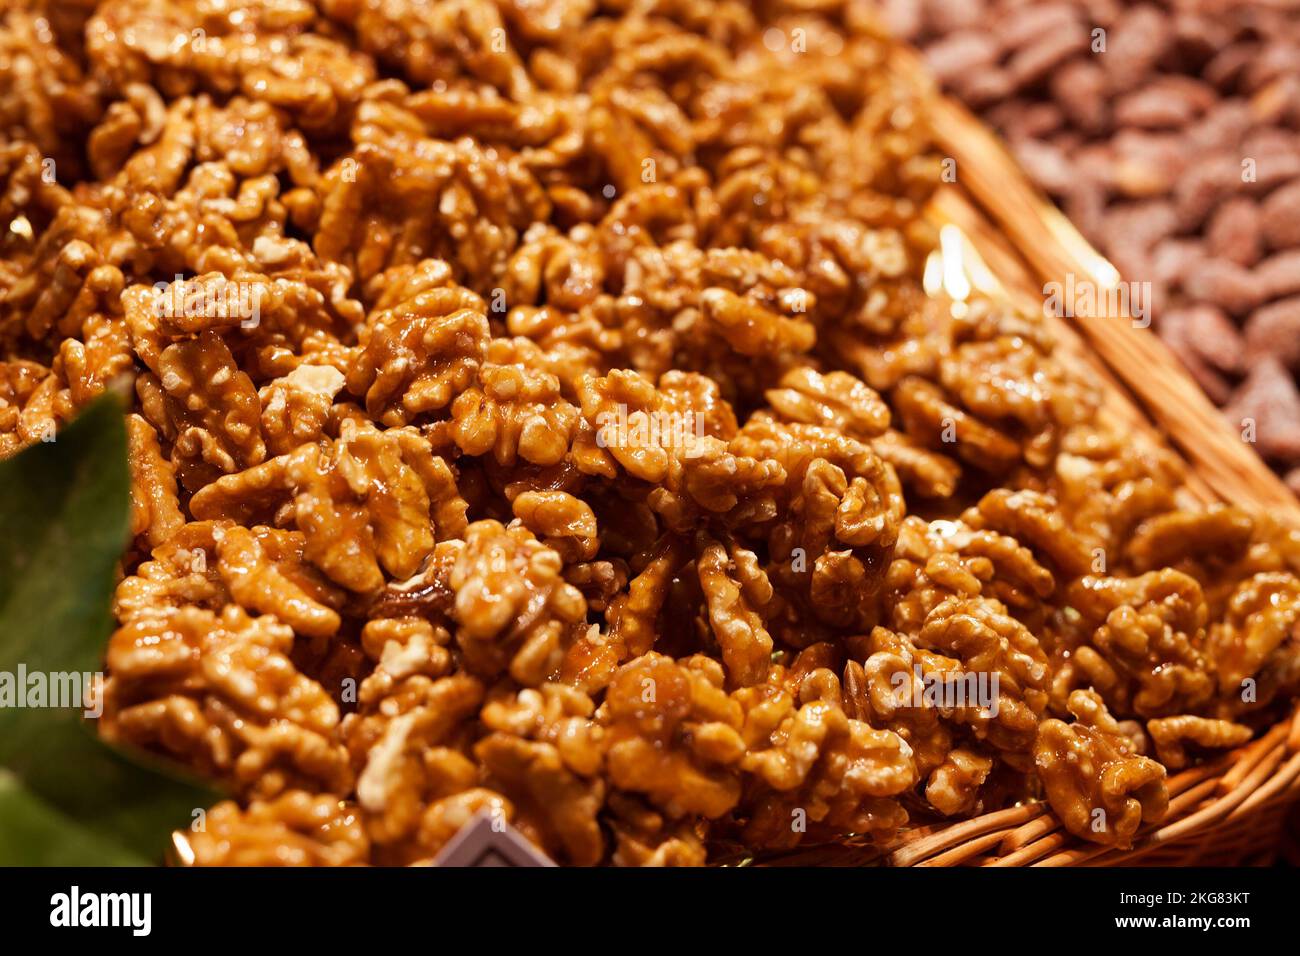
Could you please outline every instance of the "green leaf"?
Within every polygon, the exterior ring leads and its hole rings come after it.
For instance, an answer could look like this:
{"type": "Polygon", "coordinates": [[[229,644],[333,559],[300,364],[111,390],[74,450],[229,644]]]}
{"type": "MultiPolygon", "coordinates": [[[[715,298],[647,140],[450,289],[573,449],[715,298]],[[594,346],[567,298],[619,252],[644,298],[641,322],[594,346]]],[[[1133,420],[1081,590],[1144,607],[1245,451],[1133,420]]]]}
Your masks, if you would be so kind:
{"type": "MultiPolygon", "coordinates": [[[[49,676],[99,672],[105,644],[114,626],[110,607],[118,566],[129,531],[129,488],[124,411],[118,398],[108,395],[95,402],[51,442],[39,442],[0,464],[0,682],[7,679],[21,701],[32,702],[23,692],[35,685],[14,687],[20,674],[43,675],[48,689],[56,684],[49,676]]],[[[143,754],[121,752],[100,741],[77,707],[0,706],[0,863],[15,865],[74,864],[87,865],[147,864],[161,861],[172,829],[189,824],[193,810],[210,806],[222,796],[217,791],[181,776],[143,754]]]]}
{"type": "Polygon", "coordinates": [[[0,771],[0,863],[33,866],[76,866],[80,865],[137,866],[147,862],[135,854],[99,836],[91,829],[84,827],[32,794],[18,779],[6,771],[0,771]]]}

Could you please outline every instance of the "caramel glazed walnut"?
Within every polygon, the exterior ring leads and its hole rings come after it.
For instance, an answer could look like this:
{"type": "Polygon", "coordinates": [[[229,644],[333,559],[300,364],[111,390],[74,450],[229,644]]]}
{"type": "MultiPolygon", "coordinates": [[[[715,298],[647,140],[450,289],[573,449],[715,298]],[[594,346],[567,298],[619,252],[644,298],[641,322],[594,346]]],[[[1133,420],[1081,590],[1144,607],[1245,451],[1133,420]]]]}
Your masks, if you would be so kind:
{"type": "Polygon", "coordinates": [[[1093,389],[1062,367],[1038,322],[978,301],[958,315],[923,293],[920,276],[934,237],[919,215],[940,174],[918,102],[882,68],[886,47],[858,2],[489,2],[19,0],[0,16],[0,455],[38,441],[116,381],[128,383],[133,540],[116,597],[101,734],[184,762],[232,791],[188,840],[187,862],[215,864],[406,864],[430,860],[475,813],[497,813],[559,862],[679,866],[821,841],[890,841],[909,828],[1043,798],[1073,834],[1120,848],[1167,809],[1166,773],[1245,742],[1300,689],[1300,536],[1231,507],[1192,507],[1171,458],[1107,424],[1093,389]],[[985,701],[930,693],[971,678],[993,696],[985,701]]]}

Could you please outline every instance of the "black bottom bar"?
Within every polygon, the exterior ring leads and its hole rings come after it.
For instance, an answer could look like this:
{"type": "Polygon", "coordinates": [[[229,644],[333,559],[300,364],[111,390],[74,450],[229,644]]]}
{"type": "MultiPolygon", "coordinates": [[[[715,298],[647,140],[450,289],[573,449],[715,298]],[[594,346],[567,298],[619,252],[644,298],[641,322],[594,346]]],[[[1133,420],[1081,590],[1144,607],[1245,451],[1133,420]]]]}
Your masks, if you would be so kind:
{"type": "Polygon", "coordinates": [[[636,941],[647,947],[694,950],[705,941],[731,946],[752,939],[769,952],[784,935],[818,949],[819,941],[859,942],[865,953],[891,941],[932,951],[978,952],[989,946],[1050,946],[1099,939],[1140,938],[1148,942],[1191,933],[1226,943],[1260,930],[1277,932],[1292,927],[1298,906],[1294,869],[1078,869],[1046,870],[720,869],[689,871],[614,871],[416,868],[403,870],[291,871],[241,870],[0,870],[0,914],[10,934],[61,937],[92,935],[128,946],[158,942],[262,948],[265,943],[365,945],[368,950],[423,940],[431,948],[480,942],[486,953],[511,940],[551,947],[571,942],[600,947],[636,941]],[[116,926],[85,926],[88,922],[117,922],[116,926]]]}

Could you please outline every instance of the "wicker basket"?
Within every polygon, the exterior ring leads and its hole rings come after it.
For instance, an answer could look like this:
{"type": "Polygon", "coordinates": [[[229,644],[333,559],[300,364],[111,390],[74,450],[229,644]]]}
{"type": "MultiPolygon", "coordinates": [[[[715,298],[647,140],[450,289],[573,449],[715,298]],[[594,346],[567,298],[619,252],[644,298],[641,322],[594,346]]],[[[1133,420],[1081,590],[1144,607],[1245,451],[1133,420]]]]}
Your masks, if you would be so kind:
{"type": "MultiPolygon", "coordinates": [[[[963,821],[911,831],[902,843],[883,849],[851,846],[796,851],[772,862],[782,864],[930,866],[1261,865],[1275,862],[1283,851],[1289,826],[1300,836],[1300,810],[1287,821],[1300,800],[1300,711],[1240,749],[1169,778],[1170,812],[1160,824],[1143,828],[1131,850],[1119,851],[1089,843],[1066,832],[1044,803],[1025,804],[963,821]]],[[[929,211],[944,238],[934,272],[941,276],[962,275],[955,298],[964,292],[1006,297],[1025,309],[1041,311],[1043,283],[1073,274],[1107,288],[1120,274],[1029,183],[997,139],[962,106],[938,94],[915,51],[899,47],[892,66],[902,80],[924,90],[939,146],[956,163],[957,183],[941,190],[929,211]]],[[[1188,463],[1188,494],[1204,502],[1225,501],[1256,509],[1300,527],[1300,503],[1231,428],[1155,335],[1118,317],[1049,319],[1058,340],[1058,356],[1084,374],[1107,385],[1103,413],[1131,430],[1134,441],[1166,442],[1188,463]]],[[[953,296],[952,282],[944,282],[944,292],[953,296]]]]}

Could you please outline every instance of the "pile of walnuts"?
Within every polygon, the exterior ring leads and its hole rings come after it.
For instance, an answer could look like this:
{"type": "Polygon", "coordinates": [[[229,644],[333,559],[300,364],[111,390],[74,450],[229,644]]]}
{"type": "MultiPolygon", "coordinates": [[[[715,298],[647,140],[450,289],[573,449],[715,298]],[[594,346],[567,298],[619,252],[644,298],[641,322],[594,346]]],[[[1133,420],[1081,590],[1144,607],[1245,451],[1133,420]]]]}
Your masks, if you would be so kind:
{"type": "Polygon", "coordinates": [[[1300,535],[1235,509],[1190,506],[1176,461],[1104,420],[1095,389],[1064,367],[1039,322],[979,300],[954,307],[925,293],[921,277],[935,238],[919,214],[941,176],[920,103],[882,67],[888,49],[859,3],[613,2],[254,0],[25,0],[0,17],[0,451],[39,441],[113,383],[128,383],[133,536],[115,602],[102,735],[174,758],[222,782],[235,794],[184,839],[195,864],[406,864],[429,860],[477,813],[507,821],[562,863],[671,866],[849,837],[886,843],[908,828],[1045,798],[1071,832],[1116,847],[1166,810],[1166,771],[1245,742],[1300,690],[1300,535]]]}

